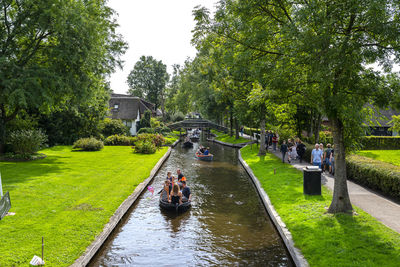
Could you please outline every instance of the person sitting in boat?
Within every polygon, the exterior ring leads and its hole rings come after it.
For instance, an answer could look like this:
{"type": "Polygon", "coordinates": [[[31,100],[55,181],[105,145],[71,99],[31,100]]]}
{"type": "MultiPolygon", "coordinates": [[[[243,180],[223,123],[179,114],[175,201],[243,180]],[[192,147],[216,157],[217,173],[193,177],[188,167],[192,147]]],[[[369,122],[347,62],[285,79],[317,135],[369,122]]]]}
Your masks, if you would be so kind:
{"type": "Polygon", "coordinates": [[[181,182],[182,178],[183,176],[184,178],[184,176],[179,168],[178,170],[177,168],[178,182],[181,182]]]}
{"type": "Polygon", "coordinates": [[[182,204],[182,193],[180,191],[179,185],[175,183],[173,186],[173,188],[169,198],[169,202],[173,204],[182,204]]]}
{"type": "Polygon", "coordinates": [[[207,147],[203,154],[205,156],[209,155],[210,154],[209,151],[209,147],[207,147]]]}
{"type": "Polygon", "coordinates": [[[186,181],[182,181],[182,201],[184,202],[191,201],[191,193],[190,188],[186,185],[186,181]]]}
{"type": "Polygon", "coordinates": [[[160,197],[163,201],[167,201],[169,200],[170,190],[171,192],[170,186],[170,184],[169,180],[165,180],[164,183],[163,189],[162,189],[160,197]]]}
{"type": "Polygon", "coordinates": [[[170,193],[172,189],[172,185],[176,182],[176,179],[173,175],[172,177],[172,172],[168,171],[170,172],[167,172],[167,178],[166,178],[169,182],[169,193],[170,193]]]}
{"type": "Polygon", "coordinates": [[[199,153],[199,154],[203,154],[205,150],[206,149],[202,146],[200,146],[199,153]]]}

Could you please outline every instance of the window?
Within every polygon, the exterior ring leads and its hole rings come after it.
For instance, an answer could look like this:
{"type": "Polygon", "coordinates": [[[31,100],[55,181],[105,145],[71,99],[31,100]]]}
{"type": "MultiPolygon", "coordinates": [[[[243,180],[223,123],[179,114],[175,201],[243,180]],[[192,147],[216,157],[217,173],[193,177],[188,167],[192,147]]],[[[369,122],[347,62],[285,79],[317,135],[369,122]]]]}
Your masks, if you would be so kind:
{"type": "Polygon", "coordinates": [[[118,109],[119,108],[119,104],[114,104],[114,109],[118,109]]]}

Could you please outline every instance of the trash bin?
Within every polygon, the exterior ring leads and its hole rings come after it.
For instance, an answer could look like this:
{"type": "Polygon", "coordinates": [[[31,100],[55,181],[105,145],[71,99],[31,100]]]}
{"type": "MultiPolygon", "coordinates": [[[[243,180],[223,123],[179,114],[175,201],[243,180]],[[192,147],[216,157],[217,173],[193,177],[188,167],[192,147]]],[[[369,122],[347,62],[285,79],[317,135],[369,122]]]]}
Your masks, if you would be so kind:
{"type": "Polygon", "coordinates": [[[305,168],[303,168],[303,193],[309,195],[321,195],[321,174],[322,170],[316,166],[309,166],[305,168]]]}

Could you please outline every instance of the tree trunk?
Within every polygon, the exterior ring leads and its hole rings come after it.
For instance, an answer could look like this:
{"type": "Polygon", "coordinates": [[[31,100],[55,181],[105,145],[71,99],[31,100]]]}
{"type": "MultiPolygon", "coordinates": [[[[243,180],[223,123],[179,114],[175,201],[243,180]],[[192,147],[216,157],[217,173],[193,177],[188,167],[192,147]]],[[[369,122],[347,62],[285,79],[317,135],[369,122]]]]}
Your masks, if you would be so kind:
{"type": "Polygon", "coordinates": [[[265,112],[264,108],[261,108],[261,118],[260,127],[261,131],[260,136],[260,144],[258,156],[266,155],[265,138],[265,112]]]}
{"type": "Polygon", "coordinates": [[[3,154],[5,151],[5,145],[6,137],[5,139],[6,131],[6,120],[2,117],[0,117],[0,154],[3,154]]]}
{"type": "Polygon", "coordinates": [[[316,122],[315,129],[315,143],[319,143],[319,134],[321,126],[321,121],[322,117],[321,114],[319,114],[316,122]]]}
{"type": "Polygon", "coordinates": [[[309,131],[308,133],[308,137],[312,137],[313,136],[314,126],[314,121],[313,112],[311,112],[310,118],[311,118],[309,131]]]}
{"type": "Polygon", "coordinates": [[[230,113],[230,135],[232,138],[233,134],[233,113],[231,108],[230,113]]]}
{"type": "Polygon", "coordinates": [[[235,130],[236,128],[235,135],[235,139],[239,139],[239,124],[237,119],[233,120],[235,121],[235,130]]]}
{"type": "Polygon", "coordinates": [[[344,138],[344,130],[343,124],[341,120],[337,118],[331,119],[332,124],[334,147],[335,172],[334,189],[332,202],[329,208],[328,212],[331,213],[352,213],[352,207],[349,196],[348,192],[347,183],[346,164],[344,138]]]}

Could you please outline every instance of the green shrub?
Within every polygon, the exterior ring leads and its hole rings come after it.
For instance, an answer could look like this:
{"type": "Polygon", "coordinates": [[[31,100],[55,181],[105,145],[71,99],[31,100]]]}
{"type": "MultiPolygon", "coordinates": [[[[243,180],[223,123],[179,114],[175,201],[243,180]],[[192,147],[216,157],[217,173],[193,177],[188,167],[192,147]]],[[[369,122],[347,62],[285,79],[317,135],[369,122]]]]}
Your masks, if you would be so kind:
{"type": "Polygon", "coordinates": [[[44,144],[47,140],[47,136],[40,130],[18,130],[10,133],[8,140],[12,148],[12,151],[16,154],[27,155],[32,154],[36,152],[42,148],[44,144]]]}
{"type": "Polygon", "coordinates": [[[145,134],[143,133],[153,134],[155,133],[154,129],[146,127],[142,128],[140,128],[139,132],[138,130],[138,134],[145,134]]]}
{"type": "Polygon", "coordinates": [[[109,146],[129,146],[134,145],[134,143],[136,139],[135,137],[131,137],[120,135],[114,135],[107,137],[104,142],[104,145],[109,146]]]}
{"type": "Polygon", "coordinates": [[[172,132],[171,131],[171,129],[169,127],[165,126],[163,128],[162,126],[161,132],[164,134],[172,132]]]}
{"type": "Polygon", "coordinates": [[[161,147],[164,143],[165,145],[165,140],[163,136],[159,134],[150,134],[144,133],[146,134],[140,134],[135,138],[137,138],[137,142],[142,142],[140,141],[146,142],[148,141],[153,143],[156,147],[161,147]]]}
{"type": "Polygon", "coordinates": [[[364,149],[371,150],[393,150],[400,149],[400,136],[366,136],[361,139],[361,143],[364,149]]]}
{"type": "Polygon", "coordinates": [[[147,154],[151,154],[155,153],[157,148],[156,147],[154,143],[150,140],[140,140],[135,143],[134,151],[137,153],[147,154]]]}
{"type": "Polygon", "coordinates": [[[171,117],[171,119],[173,122],[182,121],[185,119],[185,115],[181,112],[178,112],[174,113],[171,117]]]}
{"type": "Polygon", "coordinates": [[[97,151],[101,150],[104,146],[103,142],[93,137],[89,137],[91,138],[82,138],[76,141],[73,145],[73,149],[79,149],[83,151],[97,151]]]}
{"type": "Polygon", "coordinates": [[[353,154],[347,157],[346,164],[347,175],[348,179],[354,180],[356,182],[364,185],[368,187],[382,192],[390,196],[400,199],[400,167],[384,162],[353,154]]]}
{"type": "Polygon", "coordinates": [[[147,109],[144,113],[143,117],[140,119],[139,126],[140,130],[142,128],[151,128],[151,112],[148,110],[147,109]]]}
{"type": "Polygon", "coordinates": [[[113,135],[130,135],[129,128],[126,126],[124,124],[120,119],[115,119],[105,118],[101,124],[101,133],[106,137],[113,135]]]}
{"type": "Polygon", "coordinates": [[[161,127],[161,122],[155,118],[151,118],[150,120],[150,124],[151,128],[156,128],[161,127]]]}

